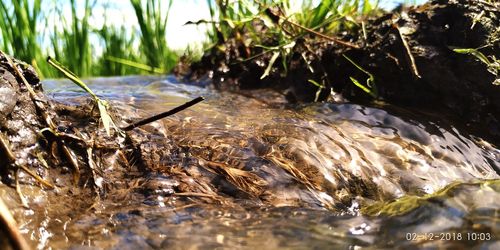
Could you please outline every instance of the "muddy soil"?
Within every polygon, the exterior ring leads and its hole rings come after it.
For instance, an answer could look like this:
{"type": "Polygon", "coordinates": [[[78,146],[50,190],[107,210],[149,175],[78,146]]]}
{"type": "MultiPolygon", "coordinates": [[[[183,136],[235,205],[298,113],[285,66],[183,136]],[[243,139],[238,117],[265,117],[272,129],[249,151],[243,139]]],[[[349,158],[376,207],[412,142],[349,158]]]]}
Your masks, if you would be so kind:
{"type": "MultiPolygon", "coordinates": [[[[273,88],[284,94],[292,102],[310,102],[314,100],[318,88],[307,81],[311,79],[325,85],[319,97],[319,101],[331,101],[345,98],[355,102],[366,103],[374,101],[373,97],[354,85],[349,77],[353,77],[364,83],[368,76],[353,65],[342,55],[346,55],[352,60],[374,76],[379,101],[385,102],[447,117],[458,124],[462,124],[474,133],[489,137],[498,144],[500,140],[500,86],[493,84],[500,82],[500,75],[475,57],[454,52],[453,48],[478,48],[484,55],[500,57],[500,7],[498,3],[473,0],[448,1],[436,0],[423,5],[404,9],[400,12],[387,14],[375,19],[366,21],[366,34],[361,28],[338,36],[343,39],[359,46],[359,48],[351,48],[310,35],[297,41],[288,60],[288,70],[284,69],[280,63],[275,63],[268,77],[260,80],[273,53],[267,53],[249,60],[244,60],[263,52],[261,47],[246,47],[241,37],[230,38],[222,43],[226,51],[219,50],[220,46],[216,46],[205,54],[200,62],[192,64],[188,71],[179,69],[179,73],[190,80],[212,78],[214,87],[223,90],[231,90],[265,88],[273,88]],[[331,90],[343,96],[330,95],[331,90]],[[313,67],[314,73],[309,69],[309,65],[313,67]]],[[[266,46],[276,46],[275,41],[270,41],[266,46]]]]}
{"type": "MultiPolygon", "coordinates": [[[[176,173],[175,168],[159,168],[160,161],[163,165],[170,162],[167,158],[171,159],[179,157],[179,148],[165,140],[164,134],[151,128],[136,129],[123,137],[113,134],[109,136],[103,131],[97,114],[90,99],[83,103],[75,103],[71,105],[49,101],[44,94],[38,77],[32,67],[23,62],[10,58],[18,69],[17,73],[10,62],[1,53],[0,58],[0,187],[2,198],[16,218],[22,218],[27,211],[46,211],[46,218],[56,218],[64,214],[77,216],[91,208],[100,198],[108,197],[112,200],[120,200],[127,199],[129,189],[138,189],[145,193],[156,192],[162,188],[158,183],[148,183],[148,177],[160,171],[176,179],[175,183],[168,186],[172,193],[200,192],[216,194],[216,191],[208,190],[197,183],[186,184],[190,179],[186,174],[176,173]],[[34,91],[33,95],[28,91],[29,85],[34,91]],[[161,138],[162,143],[156,143],[155,138],[161,138]],[[27,87],[19,73],[27,80],[27,87]],[[47,210],[44,206],[51,206],[47,210]]],[[[4,224],[4,213],[9,213],[2,209],[0,231],[2,242],[11,242],[14,249],[19,249],[19,239],[4,239],[11,237],[9,231],[18,230],[4,224]]],[[[121,118],[125,116],[128,122],[139,117],[131,110],[119,110],[121,118]]],[[[118,111],[112,109],[112,114],[118,111]]],[[[214,199],[204,198],[210,201],[214,199]]]]}
{"type": "MultiPolygon", "coordinates": [[[[227,169],[219,163],[197,160],[196,153],[203,154],[207,153],[216,158],[216,153],[195,146],[177,145],[162,126],[152,123],[121,134],[115,132],[108,136],[102,125],[97,110],[91,98],[65,102],[57,102],[46,97],[33,68],[18,60],[10,59],[18,70],[14,70],[13,66],[2,53],[0,59],[0,174],[1,178],[0,189],[1,198],[17,219],[29,221],[30,212],[44,214],[39,218],[56,221],[47,226],[64,233],[62,221],[71,220],[93,209],[104,201],[119,205],[137,199],[132,196],[139,194],[147,196],[152,194],[170,197],[175,201],[174,208],[195,204],[209,204],[234,207],[237,199],[248,199],[247,203],[257,204],[279,202],[278,194],[263,188],[264,181],[250,170],[231,168],[227,169]]],[[[135,110],[127,105],[109,109],[118,126],[123,127],[140,119],[135,110]]],[[[0,213],[0,240],[20,245],[15,239],[3,239],[7,231],[19,229],[9,227],[4,232],[3,217],[0,213]]],[[[299,179],[287,181],[287,185],[303,186],[299,179]]],[[[33,240],[44,238],[40,233],[33,240]]],[[[37,225],[43,221],[30,221],[37,225]]],[[[320,206],[310,202],[309,206],[320,206]]],[[[309,205],[304,201],[304,208],[309,205]]]]}

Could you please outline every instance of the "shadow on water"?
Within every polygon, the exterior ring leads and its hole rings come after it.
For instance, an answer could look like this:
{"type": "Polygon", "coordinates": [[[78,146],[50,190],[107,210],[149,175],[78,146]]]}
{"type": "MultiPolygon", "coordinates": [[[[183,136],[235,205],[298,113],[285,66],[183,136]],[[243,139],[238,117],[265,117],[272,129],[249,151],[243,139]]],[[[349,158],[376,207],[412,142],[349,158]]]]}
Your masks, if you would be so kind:
{"type": "MultiPolygon", "coordinates": [[[[247,92],[243,95],[214,92],[208,89],[147,77],[90,79],[89,86],[110,101],[127,122],[171,108],[195,96],[204,95],[208,101],[151,125],[156,134],[147,135],[160,148],[178,147],[178,157],[165,159],[157,156],[160,170],[147,173],[128,173],[125,190],[116,190],[92,201],[78,201],[77,197],[65,200],[34,187],[24,187],[32,205],[29,210],[14,210],[22,231],[39,248],[49,247],[81,249],[85,246],[118,249],[189,248],[262,248],[267,249],[292,248],[407,247],[459,247],[480,246],[493,249],[499,249],[500,167],[500,151],[481,138],[462,133],[443,119],[407,115],[402,111],[351,104],[312,104],[290,107],[283,97],[266,90],[247,92]],[[174,195],[181,184],[175,177],[164,173],[161,168],[172,167],[209,191],[199,199],[174,195]],[[222,171],[227,174],[244,172],[252,182],[236,179],[221,179],[216,176],[222,171]]],[[[70,104],[86,103],[85,94],[62,81],[49,81],[44,85],[53,100],[70,104]]],[[[5,194],[6,202],[16,202],[15,195],[5,194]]]]}

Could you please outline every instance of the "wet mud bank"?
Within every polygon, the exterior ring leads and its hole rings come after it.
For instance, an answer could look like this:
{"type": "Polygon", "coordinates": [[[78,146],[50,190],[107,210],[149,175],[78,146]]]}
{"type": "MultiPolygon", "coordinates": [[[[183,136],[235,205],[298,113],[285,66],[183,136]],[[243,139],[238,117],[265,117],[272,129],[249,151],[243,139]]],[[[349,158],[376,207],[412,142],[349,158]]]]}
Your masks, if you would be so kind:
{"type": "MultiPolygon", "coordinates": [[[[67,98],[59,102],[47,97],[33,68],[23,62],[2,55],[0,59],[0,157],[1,179],[0,190],[1,198],[15,218],[31,246],[46,247],[62,247],[98,237],[101,247],[127,243],[106,242],[106,238],[115,226],[104,221],[106,217],[113,217],[120,213],[143,216],[144,206],[166,208],[173,219],[177,211],[206,206],[206,210],[254,208],[261,206],[288,205],[313,208],[334,208],[336,202],[341,208],[343,200],[322,200],[309,188],[324,189],[313,181],[315,170],[309,169],[310,181],[293,166],[285,168],[260,157],[270,153],[270,148],[259,141],[248,141],[243,138],[228,137],[223,140],[210,140],[192,141],[185,133],[193,123],[188,120],[186,126],[182,121],[167,125],[160,122],[155,122],[122,134],[116,131],[108,135],[102,126],[97,109],[90,98],[67,98]],[[256,153],[249,165],[244,156],[250,151],[256,153]],[[294,195],[282,196],[286,186],[294,195]],[[98,225],[86,219],[97,215],[98,225]],[[241,148],[233,149],[230,145],[241,148]]],[[[123,127],[136,121],[145,115],[128,105],[116,103],[110,111],[119,126],[123,127]]],[[[19,238],[12,238],[8,232],[20,230],[11,225],[2,232],[2,242],[12,242],[12,248],[23,244],[19,238]]]]}
{"type": "MultiPolygon", "coordinates": [[[[81,241],[80,232],[72,232],[78,236],[67,235],[65,228],[68,223],[81,217],[90,211],[98,213],[102,209],[120,204],[128,204],[134,201],[141,203],[151,195],[162,195],[175,197],[172,207],[182,207],[185,201],[199,200],[198,204],[207,203],[227,204],[223,199],[230,196],[219,193],[216,186],[209,186],[201,180],[197,181],[180,169],[183,162],[190,161],[195,167],[200,165],[187,157],[183,157],[182,149],[178,146],[166,135],[165,131],[154,126],[145,126],[122,135],[117,132],[109,135],[103,130],[98,113],[91,100],[87,98],[57,102],[48,98],[45,94],[35,70],[27,64],[13,58],[8,58],[2,53],[0,58],[0,192],[2,201],[7,205],[1,207],[0,239],[6,249],[27,249],[26,244],[20,235],[18,226],[23,228],[26,238],[32,247],[48,247],[46,237],[52,238],[51,247],[65,247],[68,240],[81,241]],[[10,212],[19,224],[7,223],[10,212]]],[[[132,108],[122,106],[112,110],[111,114],[119,120],[122,126],[139,118],[132,108]]],[[[228,182],[227,187],[237,189],[228,182]]]]}
{"type": "MultiPolygon", "coordinates": [[[[262,47],[249,45],[244,30],[235,32],[235,37],[227,39],[204,55],[201,62],[193,64],[189,70],[179,72],[191,80],[210,76],[216,88],[223,90],[237,90],[261,88],[273,88],[286,95],[290,102],[312,102],[319,90],[319,100],[339,101],[339,94],[351,101],[365,104],[377,100],[447,117],[477,133],[489,137],[498,144],[500,140],[500,84],[498,59],[500,52],[500,9],[498,3],[482,1],[431,1],[424,5],[404,9],[397,13],[386,14],[376,19],[366,20],[364,30],[361,25],[355,30],[339,34],[339,38],[352,44],[357,48],[322,39],[313,33],[297,39],[286,60],[287,68],[283,67],[281,56],[277,58],[267,77],[261,79],[273,55],[272,51],[265,53],[262,47]],[[487,58],[486,62],[471,54],[458,53],[453,49],[464,49],[475,48],[487,58]],[[352,77],[365,86],[371,74],[373,81],[370,94],[353,84],[352,77]],[[318,89],[310,80],[320,84],[324,88],[318,89]],[[338,94],[331,96],[331,90],[338,94]]],[[[278,46],[271,38],[265,46],[278,46]]]]}

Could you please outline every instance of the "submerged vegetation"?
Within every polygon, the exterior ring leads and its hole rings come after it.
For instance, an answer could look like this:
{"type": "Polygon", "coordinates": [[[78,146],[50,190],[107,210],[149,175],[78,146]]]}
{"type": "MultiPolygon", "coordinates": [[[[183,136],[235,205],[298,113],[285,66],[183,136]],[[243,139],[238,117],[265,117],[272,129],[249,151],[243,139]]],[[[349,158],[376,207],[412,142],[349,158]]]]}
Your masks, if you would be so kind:
{"type": "Polygon", "coordinates": [[[408,195],[389,202],[376,202],[362,209],[364,214],[371,216],[385,215],[388,216],[395,216],[408,213],[417,208],[426,204],[452,197],[454,192],[457,192],[457,189],[469,186],[476,186],[482,190],[487,190],[489,189],[498,192],[500,191],[500,180],[496,179],[491,180],[484,180],[467,183],[453,182],[440,190],[433,193],[420,196],[414,195],[408,195]]]}

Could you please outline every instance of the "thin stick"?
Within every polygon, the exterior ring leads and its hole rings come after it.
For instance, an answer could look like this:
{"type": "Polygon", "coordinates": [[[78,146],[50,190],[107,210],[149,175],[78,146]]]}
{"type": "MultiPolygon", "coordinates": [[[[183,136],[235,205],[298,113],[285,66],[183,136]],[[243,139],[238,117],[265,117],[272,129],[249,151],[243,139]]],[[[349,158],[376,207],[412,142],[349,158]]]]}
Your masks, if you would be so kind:
{"type": "Polygon", "coordinates": [[[31,86],[27,81],[23,75],[19,70],[17,67],[17,66],[9,56],[2,51],[0,49],[0,54],[4,56],[5,57],[7,61],[19,77],[20,77],[24,84],[30,94],[31,99],[35,100],[34,101],[38,99],[38,98],[35,92],[31,86]]]}
{"type": "Polygon", "coordinates": [[[397,29],[401,39],[404,47],[405,47],[406,53],[409,58],[411,71],[412,71],[413,75],[418,78],[422,78],[418,71],[418,69],[416,65],[415,60],[411,52],[411,50],[405,38],[398,25],[396,23],[395,26],[396,30],[397,29]]]}
{"type": "Polygon", "coordinates": [[[320,37],[334,42],[342,45],[356,49],[360,49],[360,47],[359,46],[352,43],[347,42],[339,39],[335,37],[328,36],[319,32],[315,31],[311,29],[296,23],[288,20],[280,16],[283,20],[283,21],[306,31],[320,37]]]}
{"type": "Polygon", "coordinates": [[[183,104],[168,111],[155,115],[139,121],[128,126],[124,128],[122,128],[122,130],[127,131],[129,131],[135,128],[155,121],[161,119],[179,112],[192,106],[204,100],[204,98],[202,97],[198,97],[196,98],[183,104]]]}
{"type": "Polygon", "coordinates": [[[10,149],[7,138],[6,139],[4,135],[1,131],[0,134],[0,148],[4,153],[7,158],[7,160],[9,163],[13,163],[17,160],[16,159],[13,153],[10,149]]]}

